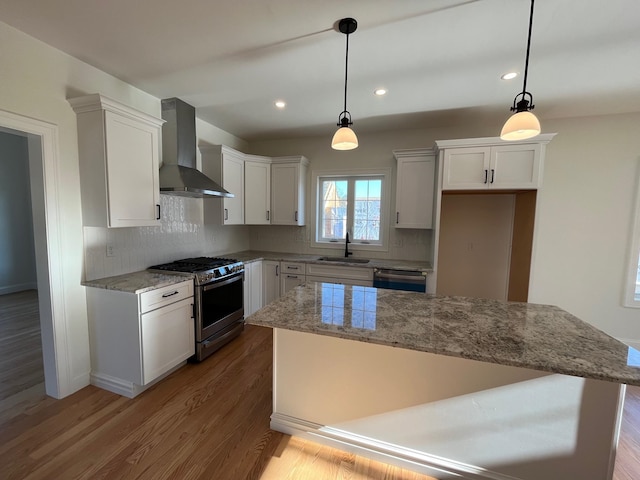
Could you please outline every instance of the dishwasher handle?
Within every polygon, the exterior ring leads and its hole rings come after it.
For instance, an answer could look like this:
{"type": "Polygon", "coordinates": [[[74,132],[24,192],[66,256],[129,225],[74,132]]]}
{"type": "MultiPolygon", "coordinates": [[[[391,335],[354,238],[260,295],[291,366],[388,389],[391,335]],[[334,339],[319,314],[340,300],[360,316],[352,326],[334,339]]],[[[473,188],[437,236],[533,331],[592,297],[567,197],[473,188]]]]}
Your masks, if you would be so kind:
{"type": "Polygon", "coordinates": [[[412,281],[422,280],[422,276],[423,277],[427,276],[424,272],[412,271],[396,270],[384,269],[374,269],[374,278],[383,279],[401,280],[412,281]]]}

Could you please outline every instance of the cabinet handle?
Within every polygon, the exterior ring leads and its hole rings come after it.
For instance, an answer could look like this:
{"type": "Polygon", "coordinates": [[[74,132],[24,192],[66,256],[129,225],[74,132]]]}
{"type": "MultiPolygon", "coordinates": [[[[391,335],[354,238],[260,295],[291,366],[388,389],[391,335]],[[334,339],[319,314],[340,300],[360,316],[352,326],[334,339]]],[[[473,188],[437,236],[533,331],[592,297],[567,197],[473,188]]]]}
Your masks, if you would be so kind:
{"type": "Polygon", "coordinates": [[[162,295],[162,298],[165,298],[170,297],[179,293],[178,291],[174,291],[173,293],[167,293],[162,295]]]}
{"type": "Polygon", "coordinates": [[[276,265],[276,277],[279,276],[278,269],[279,271],[279,265],[276,265]]]}
{"type": "Polygon", "coordinates": [[[266,220],[269,221],[270,221],[270,212],[271,211],[267,210],[266,215],[266,220]]]}
{"type": "Polygon", "coordinates": [[[489,183],[493,184],[494,182],[494,178],[495,170],[493,169],[491,169],[491,182],[489,183]]]}
{"type": "Polygon", "coordinates": [[[484,184],[487,184],[488,180],[488,171],[487,169],[483,170],[485,171],[485,175],[484,184]]]}
{"type": "Polygon", "coordinates": [[[396,215],[396,222],[398,225],[399,221],[399,212],[397,212],[396,215]]]}
{"type": "Polygon", "coordinates": [[[296,275],[287,275],[287,278],[296,279],[300,278],[296,275]]]}
{"type": "Polygon", "coordinates": [[[157,215],[156,220],[160,220],[161,216],[161,208],[160,204],[158,204],[156,205],[157,209],[157,215]]]}
{"type": "Polygon", "coordinates": [[[298,219],[298,211],[295,211],[294,218],[294,219],[297,223],[298,219]]]}
{"type": "Polygon", "coordinates": [[[226,207],[224,210],[224,220],[228,220],[228,210],[226,207]]]}
{"type": "Polygon", "coordinates": [[[300,268],[297,266],[287,266],[287,269],[293,270],[297,270],[300,268]]]}

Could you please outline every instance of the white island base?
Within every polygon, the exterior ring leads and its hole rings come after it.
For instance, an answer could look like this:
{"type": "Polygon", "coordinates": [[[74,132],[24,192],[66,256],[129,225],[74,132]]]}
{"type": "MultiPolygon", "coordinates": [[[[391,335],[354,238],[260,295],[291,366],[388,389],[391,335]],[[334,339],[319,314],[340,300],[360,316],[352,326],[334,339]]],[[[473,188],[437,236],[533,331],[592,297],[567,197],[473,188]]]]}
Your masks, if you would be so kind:
{"type": "Polygon", "coordinates": [[[549,373],[314,334],[274,328],[274,401],[271,427],[276,430],[442,479],[459,478],[505,480],[603,480],[612,478],[625,386],[617,383],[549,373]]]}

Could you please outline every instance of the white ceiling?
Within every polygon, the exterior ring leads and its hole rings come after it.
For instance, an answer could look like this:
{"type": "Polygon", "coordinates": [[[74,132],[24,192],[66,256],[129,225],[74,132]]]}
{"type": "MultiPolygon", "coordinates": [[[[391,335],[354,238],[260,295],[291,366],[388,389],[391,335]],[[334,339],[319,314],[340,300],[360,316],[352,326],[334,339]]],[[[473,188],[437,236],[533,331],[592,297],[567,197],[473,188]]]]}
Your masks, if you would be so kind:
{"type": "MultiPolygon", "coordinates": [[[[196,107],[198,117],[246,140],[332,134],[343,106],[345,36],[337,31],[337,20],[351,16],[358,21],[358,30],[349,37],[348,109],[352,115],[356,133],[384,129],[444,125],[456,122],[464,112],[481,121],[496,122],[496,136],[517,93],[521,92],[530,0],[137,0],[0,0],[0,20],[126,81],[159,98],[178,97],[196,107]],[[500,75],[514,69],[522,74],[513,81],[500,80],[500,75]],[[373,90],[382,85],[390,91],[385,97],[374,97],[373,90]],[[275,99],[284,99],[288,105],[282,112],[274,108],[275,99]]],[[[543,122],[546,118],[640,111],[640,0],[537,0],[535,7],[528,89],[534,96],[535,112],[543,122]]]]}

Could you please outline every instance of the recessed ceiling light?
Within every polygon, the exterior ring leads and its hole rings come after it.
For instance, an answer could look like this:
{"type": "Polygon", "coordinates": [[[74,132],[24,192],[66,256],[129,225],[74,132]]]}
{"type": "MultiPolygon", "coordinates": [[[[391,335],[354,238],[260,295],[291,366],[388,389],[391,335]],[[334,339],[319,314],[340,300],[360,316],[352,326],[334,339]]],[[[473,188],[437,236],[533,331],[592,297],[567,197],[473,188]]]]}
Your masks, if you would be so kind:
{"type": "Polygon", "coordinates": [[[376,88],[378,89],[374,90],[374,94],[378,96],[382,96],[386,94],[387,92],[388,91],[384,88],[376,88]]]}
{"type": "Polygon", "coordinates": [[[501,79],[506,80],[510,80],[518,76],[518,73],[516,72],[508,72],[510,73],[506,73],[501,76],[501,79]]]}
{"type": "Polygon", "coordinates": [[[284,101],[280,100],[276,101],[275,102],[275,106],[280,109],[281,109],[285,108],[286,104],[284,101]]]}

